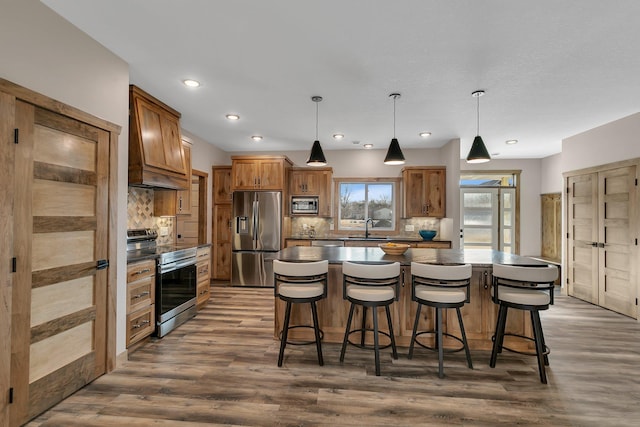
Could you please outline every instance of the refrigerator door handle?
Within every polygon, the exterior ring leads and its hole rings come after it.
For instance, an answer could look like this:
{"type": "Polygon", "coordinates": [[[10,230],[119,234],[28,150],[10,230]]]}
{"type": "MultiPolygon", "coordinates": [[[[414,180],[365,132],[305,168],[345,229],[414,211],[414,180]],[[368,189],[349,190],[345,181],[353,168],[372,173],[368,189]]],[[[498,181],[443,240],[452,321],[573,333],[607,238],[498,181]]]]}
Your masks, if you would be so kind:
{"type": "Polygon", "coordinates": [[[255,200],[252,202],[253,216],[253,233],[252,237],[253,243],[253,249],[256,250],[257,248],[258,233],[259,219],[258,214],[259,216],[259,202],[255,200]]]}

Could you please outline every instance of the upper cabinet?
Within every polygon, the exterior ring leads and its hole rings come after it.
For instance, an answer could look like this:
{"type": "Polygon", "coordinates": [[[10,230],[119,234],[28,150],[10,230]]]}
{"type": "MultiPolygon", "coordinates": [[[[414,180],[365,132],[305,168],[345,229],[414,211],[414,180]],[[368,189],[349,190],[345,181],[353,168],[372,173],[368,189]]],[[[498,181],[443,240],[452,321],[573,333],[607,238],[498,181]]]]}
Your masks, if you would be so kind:
{"type": "Polygon", "coordinates": [[[282,191],[286,189],[285,180],[287,170],[292,164],[290,160],[284,156],[232,156],[232,168],[231,191],[244,190],[271,190],[282,191]]]}
{"type": "Polygon", "coordinates": [[[403,189],[403,213],[404,217],[434,217],[441,218],[445,216],[446,212],[446,205],[445,207],[446,195],[445,191],[446,185],[446,167],[406,167],[402,169],[403,189]]]}
{"type": "Polygon", "coordinates": [[[315,168],[294,167],[289,170],[289,194],[292,196],[318,196],[318,216],[327,217],[331,217],[331,194],[332,168],[315,168]]]}
{"type": "Polygon", "coordinates": [[[181,139],[179,120],[181,114],[135,86],[130,85],[130,113],[129,164],[128,176],[130,185],[146,186],[180,190],[189,188],[188,167],[181,139]]]}
{"type": "Polygon", "coordinates": [[[212,170],[213,172],[213,204],[230,204],[232,200],[231,181],[231,166],[213,166],[212,170]]]}
{"type": "MultiPolygon", "coordinates": [[[[191,188],[185,190],[170,190],[154,191],[154,216],[191,215],[191,188]]],[[[188,182],[191,182],[192,175],[191,158],[191,144],[183,140],[183,146],[187,167],[187,172],[188,182]]]]}

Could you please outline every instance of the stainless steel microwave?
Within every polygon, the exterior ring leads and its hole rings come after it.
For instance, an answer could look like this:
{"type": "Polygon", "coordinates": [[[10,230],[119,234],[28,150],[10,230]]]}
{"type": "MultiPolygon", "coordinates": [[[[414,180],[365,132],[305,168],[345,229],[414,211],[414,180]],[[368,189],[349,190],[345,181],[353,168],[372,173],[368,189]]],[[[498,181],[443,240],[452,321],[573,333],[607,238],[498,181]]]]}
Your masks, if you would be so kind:
{"type": "Polygon", "coordinates": [[[318,215],[318,207],[319,203],[318,196],[291,196],[291,206],[290,213],[293,215],[318,215]]]}

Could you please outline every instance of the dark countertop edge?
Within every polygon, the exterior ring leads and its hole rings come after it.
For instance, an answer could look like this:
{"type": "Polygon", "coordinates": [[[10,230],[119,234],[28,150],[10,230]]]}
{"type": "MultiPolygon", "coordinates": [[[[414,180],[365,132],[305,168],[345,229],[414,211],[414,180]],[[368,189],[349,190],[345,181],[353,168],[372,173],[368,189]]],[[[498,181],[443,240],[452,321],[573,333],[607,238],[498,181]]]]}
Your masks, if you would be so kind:
{"type": "Polygon", "coordinates": [[[407,237],[374,237],[369,239],[354,237],[315,237],[313,238],[301,236],[290,236],[284,238],[287,240],[294,240],[327,241],[374,241],[372,242],[380,241],[378,242],[386,241],[409,242],[414,242],[418,243],[423,242],[436,242],[451,243],[451,240],[441,240],[439,239],[425,240],[421,238],[407,237]]]}
{"type": "Polygon", "coordinates": [[[469,263],[475,267],[490,267],[495,263],[511,265],[525,265],[534,266],[547,265],[547,263],[533,258],[510,254],[498,251],[486,250],[433,249],[429,248],[410,248],[403,255],[395,256],[386,255],[380,248],[374,247],[299,247],[284,248],[272,258],[284,261],[311,261],[328,260],[330,264],[340,264],[347,261],[376,264],[399,261],[402,266],[409,266],[413,262],[449,264],[469,263]]]}

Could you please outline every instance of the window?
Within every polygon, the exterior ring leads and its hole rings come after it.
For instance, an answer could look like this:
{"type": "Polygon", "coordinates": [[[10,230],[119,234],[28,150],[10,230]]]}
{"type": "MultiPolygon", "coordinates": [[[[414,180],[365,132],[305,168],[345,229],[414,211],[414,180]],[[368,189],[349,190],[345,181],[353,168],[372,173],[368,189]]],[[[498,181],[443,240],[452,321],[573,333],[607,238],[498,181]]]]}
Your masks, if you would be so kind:
{"type": "Polygon", "coordinates": [[[338,230],[365,230],[365,221],[370,217],[373,221],[369,228],[373,231],[389,231],[396,230],[397,210],[396,195],[397,179],[380,180],[344,179],[336,179],[336,189],[338,212],[338,230]]]}

